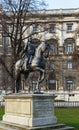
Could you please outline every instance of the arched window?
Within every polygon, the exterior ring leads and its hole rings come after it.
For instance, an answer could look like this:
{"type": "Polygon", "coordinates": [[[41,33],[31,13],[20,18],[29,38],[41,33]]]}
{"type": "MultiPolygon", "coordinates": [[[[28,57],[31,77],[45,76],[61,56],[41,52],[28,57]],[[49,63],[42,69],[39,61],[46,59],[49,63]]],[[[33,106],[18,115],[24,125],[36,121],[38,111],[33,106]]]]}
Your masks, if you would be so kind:
{"type": "Polygon", "coordinates": [[[67,54],[73,53],[75,46],[75,40],[71,38],[69,38],[65,40],[64,47],[64,52],[67,54]]]}
{"type": "Polygon", "coordinates": [[[74,90],[74,77],[69,76],[67,77],[66,78],[66,90],[70,91],[73,90],[74,90]]]}
{"type": "Polygon", "coordinates": [[[67,88],[67,90],[73,90],[73,80],[72,79],[68,79],[66,82],[67,88]]]}
{"type": "Polygon", "coordinates": [[[48,86],[49,90],[56,90],[56,76],[54,72],[50,72],[49,74],[48,81],[48,86]]]}
{"type": "Polygon", "coordinates": [[[49,43],[51,48],[50,53],[50,55],[57,54],[58,49],[56,48],[58,48],[57,45],[58,47],[57,40],[55,39],[51,39],[47,41],[45,41],[49,43]]]}
{"type": "Polygon", "coordinates": [[[73,51],[73,44],[70,42],[69,41],[66,45],[66,52],[68,53],[72,53],[73,51]]]}

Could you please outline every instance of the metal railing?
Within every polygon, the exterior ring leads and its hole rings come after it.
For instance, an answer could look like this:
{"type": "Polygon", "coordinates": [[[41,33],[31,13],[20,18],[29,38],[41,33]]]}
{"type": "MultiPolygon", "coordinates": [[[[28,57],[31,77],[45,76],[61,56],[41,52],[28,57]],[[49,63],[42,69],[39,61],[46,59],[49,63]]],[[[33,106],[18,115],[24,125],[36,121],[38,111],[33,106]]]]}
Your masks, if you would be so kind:
{"type": "Polygon", "coordinates": [[[79,101],[55,101],[54,104],[55,107],[79,107],[79,101]]]}

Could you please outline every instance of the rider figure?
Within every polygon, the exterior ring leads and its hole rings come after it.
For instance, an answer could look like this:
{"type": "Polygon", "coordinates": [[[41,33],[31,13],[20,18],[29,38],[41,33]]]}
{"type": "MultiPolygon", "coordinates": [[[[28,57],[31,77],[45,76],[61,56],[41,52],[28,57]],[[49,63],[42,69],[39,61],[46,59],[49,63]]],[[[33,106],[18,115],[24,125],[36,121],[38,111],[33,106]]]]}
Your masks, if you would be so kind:
{"type": "Polygon", "coordinates": [[[35,53],[35,45],[31,42],[33,41],[29,40],[28,41],[25,45],[24,49],[22,53],[22,58],[23,56],[25,61],[24,62],[24,66],[25,70],[28,70],[29,65],[30,65],[35,53]]]}

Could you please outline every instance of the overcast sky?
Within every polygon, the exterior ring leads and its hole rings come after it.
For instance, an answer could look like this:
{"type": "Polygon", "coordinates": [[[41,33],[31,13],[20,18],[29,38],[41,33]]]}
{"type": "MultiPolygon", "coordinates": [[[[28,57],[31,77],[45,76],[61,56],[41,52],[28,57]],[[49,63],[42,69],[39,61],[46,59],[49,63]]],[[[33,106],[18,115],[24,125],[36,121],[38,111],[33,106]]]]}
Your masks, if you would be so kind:
{"type": "Polygon", "coordinates": [[[66,8],[79,8],[79,0],[45,0],[48,4],[47,9],[53,9],[66,8]]]}

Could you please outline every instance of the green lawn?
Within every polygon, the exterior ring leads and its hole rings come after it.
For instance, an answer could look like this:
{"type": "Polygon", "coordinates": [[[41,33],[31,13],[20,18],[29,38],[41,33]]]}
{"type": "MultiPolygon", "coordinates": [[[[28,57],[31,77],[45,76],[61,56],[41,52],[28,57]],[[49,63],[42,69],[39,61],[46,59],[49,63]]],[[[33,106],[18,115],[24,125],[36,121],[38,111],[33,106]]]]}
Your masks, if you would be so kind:
{"type": "MultiPolygon", "coordinates": [[[[67,125],[75,127],[75,130],[79,130],[79,108],[55,108],[55,114],[58,120],[58,123],[65,123],[67,125]]],[[[0,120],[2,120],[2,117],[4,113],[4,108],[2,107],[0,107],[0,120]]]]}
{"type": "Polygon", "coordinates": [[[4,107],[0,107],[0,120],[2,120],[2,117],[4,113],[4,107]]]}
{"type": "Polygon", "coordinates": [[[75,127],[75,130],[79,130],[79,108],[55,108],[55,114],[58,120],[58,123],[65,123],[67,125],[75,127]]]}

